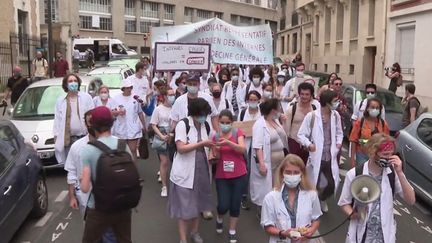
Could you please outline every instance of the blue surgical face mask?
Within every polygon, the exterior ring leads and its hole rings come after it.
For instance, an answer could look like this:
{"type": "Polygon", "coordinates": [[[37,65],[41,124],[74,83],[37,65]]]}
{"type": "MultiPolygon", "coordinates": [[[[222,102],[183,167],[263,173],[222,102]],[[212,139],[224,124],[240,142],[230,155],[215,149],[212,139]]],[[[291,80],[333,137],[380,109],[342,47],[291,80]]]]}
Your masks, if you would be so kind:
{"type": "Polygon", "coordinates": [[[192,86],[188,85],[187,88],[187,92],[191,93],[192,94],[197,94],[198,92],[198,87],[196,86],[192,86]]]}
{"type": "Polygon", "coordinates": [[[375,118],[376,116],[377,118],[380,112],[378,109],[368,109],[369,114],[370,116],[375,118]]]}
{"type": "Polygon", "coordinates": [[[206,122],[206,118],[208,117],[204,116],[198,116],[196,119],[196,121],[200,123],[200,124],[204,124],[206,122]]]}
{"type": "Polygon", "coordinates": [[[68,90],[72,92],[78,92],[78,86],[79,88],[78,82],[72,82],[68,83],[68,90]]]}
{"type": "Polygon", "coordinates": [[[335,101],[337,102],[332,102],[330,106],[331,109],[334,110],[335,110],[339,107],[340,103],[339,101],[335,101]]]}
{"type": "Polygon", "coordinates": [[[249,108],[256,109],[258,106],[258,102],[249,102],[248,106],[249,104],[249,108]]]}
{"type": "Polygon", "coordinates": [[[230,130],[231,132],[232,126],[231,124],[220,124],[222,123],[219,124],[222,132],[224,133],[228,133],[230,130]]]}

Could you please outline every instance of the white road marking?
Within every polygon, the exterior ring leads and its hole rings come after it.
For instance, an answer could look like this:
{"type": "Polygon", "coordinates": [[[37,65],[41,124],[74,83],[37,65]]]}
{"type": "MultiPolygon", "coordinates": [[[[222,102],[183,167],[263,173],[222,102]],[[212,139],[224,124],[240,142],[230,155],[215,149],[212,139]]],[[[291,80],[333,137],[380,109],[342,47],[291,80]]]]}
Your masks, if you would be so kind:
{"type": "Polygon", "coordinates": [[[401,212],[400,214],[394,207],[393,211],[395,215],[402,216],[401,212]]]}
{"type": "Polygon", "coordinates": [[[35,227],[42,227],[46,224],[53,214],[53,212],[47,212],[44,217],[39,220],[35,225],[35,227]]]}
{"type": "Polygon", "coordinates": [[[55,202],[61,202],[65,199],[68,194],[68,191],[64,190],[65,191],[61,191],[57,197],[56,196],[55,202]]]}

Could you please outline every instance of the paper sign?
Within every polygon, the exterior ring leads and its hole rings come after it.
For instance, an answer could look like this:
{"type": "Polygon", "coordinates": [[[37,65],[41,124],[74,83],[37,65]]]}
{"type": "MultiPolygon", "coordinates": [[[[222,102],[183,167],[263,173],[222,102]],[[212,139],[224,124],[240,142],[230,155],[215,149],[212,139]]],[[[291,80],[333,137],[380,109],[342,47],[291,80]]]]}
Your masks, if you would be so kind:
{"type": "Polygon", "coordinates": [[[253,126],[255,122],[255,120],[250,120],[252,121],[244,121],[240,122],[240,121],[233,122],[233,127],[236,128],[241,129],[244,133],[246,137],[252,137],[252,134],[253,126]]]}
{"type": "Polygon", "coordinates": [[[229,24],[217,18],[214,18],[191,24],[159,27],[153,27],[151,30],[151,37],[152,47],[154,47],[156,42],[170,42],[193,43],[204,43],[211,44],[211,58],[214,63],[245,64],[257,65],[258,64],[273,64],[273,44],[272,33],[269,25],[245,26],[240,27],[229,24]]]}
{"type": "Polygon", "coordinates": [[[96,15],[93,15],[92,18],[92,28],[100,28],[100,16],[96,15]]]}
{"type": "Polygon", "coordinates": [[[157,42],[155,45],[155,70],[158,71],[208,71],[210,67],[210,44],[178,43],[157,42]]]}

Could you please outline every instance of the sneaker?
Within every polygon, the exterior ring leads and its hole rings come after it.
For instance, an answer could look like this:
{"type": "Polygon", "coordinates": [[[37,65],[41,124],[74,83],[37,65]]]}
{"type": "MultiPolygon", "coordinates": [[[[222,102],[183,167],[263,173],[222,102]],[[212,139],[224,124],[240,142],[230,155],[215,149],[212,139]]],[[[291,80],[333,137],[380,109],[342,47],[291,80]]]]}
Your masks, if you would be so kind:
{"type": "Polygon", "coordinates": [[[223,233],[223,222],[219,223],[216,219],[216,232],[219,234],[223,233]]]}
{"type": "Polygon", "coordinates": [[[327,213],[329,209],[328,210],[328,206],[326,202],[324,201],[320,201],[321,209],[323,213],[327,213]]]}
{"type": "Polygon", "coordinates": [[[158,171],[157,174],[157,176],[160,176],[160,171],[158,171]]]}
{"type": "Polygon", "coordinates": [[[160,175],[159,175],[157,180],[158,180],[159,183],[163,182],[162,181],[160,175]]]}
{"type": "Polygon", "coordinates": [[[229,243],[237,243],[237,238],[236,234],[228,234],[229,243]]]}
{"type": "Polygon", "coordinates": [[[197,243],[203,243],[203,240],[199,234],[200,233],[194,233],[190,235],[192,242],[197,243]]]}
{"type": "Polygon", "coordinates": [[[161,190],[161,197],[167,197],[167,187],[165,186],[163,186],[161,190]]]}
{"type": "Polygon", "coordinates": [[[211,211],[205,211],[201,213],[203,214],[202,215],[203,219],[207,220],[211,220],[213,219],[213,215],[211,211]]]}
{"type": "Polygon", "coordinates": [[[250,210],[249,202],[248,201],[247,197],[243,197],[241,201],[241,208],[244,210],[250,210]]]}

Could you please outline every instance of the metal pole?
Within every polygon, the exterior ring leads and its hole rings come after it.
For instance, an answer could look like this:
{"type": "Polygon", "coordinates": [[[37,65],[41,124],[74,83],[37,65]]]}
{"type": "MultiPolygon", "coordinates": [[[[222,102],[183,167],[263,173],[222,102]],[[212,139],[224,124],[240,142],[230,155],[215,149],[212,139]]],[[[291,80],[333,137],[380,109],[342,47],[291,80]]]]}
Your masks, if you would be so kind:
{"type": "Polygon", "coordinates": [[[53,52],[53,47],[52,28],[52,0],[48,0],[47,3],[47,7],[48,23],[48,55],[49,77],[53,78],[52,77],[52,70],[53,52]]]}
{"type": "Polygon", "coordinates": [[[11,32],[10,34],[10,51],[11,67],[11,75],[13,74],[13,70],[15,65],[14,64],[14,60],[13,56],[14,58],[13,51],[13,37],[11,32]]]}
{"type": "Polygon", "coordinates": [[[32,74],[31,71],[31,62],[30,53],[31,55],[30,50],[30,37],[31,36],[27,35],[27,57],[28,55],[27,60],[28,75],[31,79],[32,74]]]}

